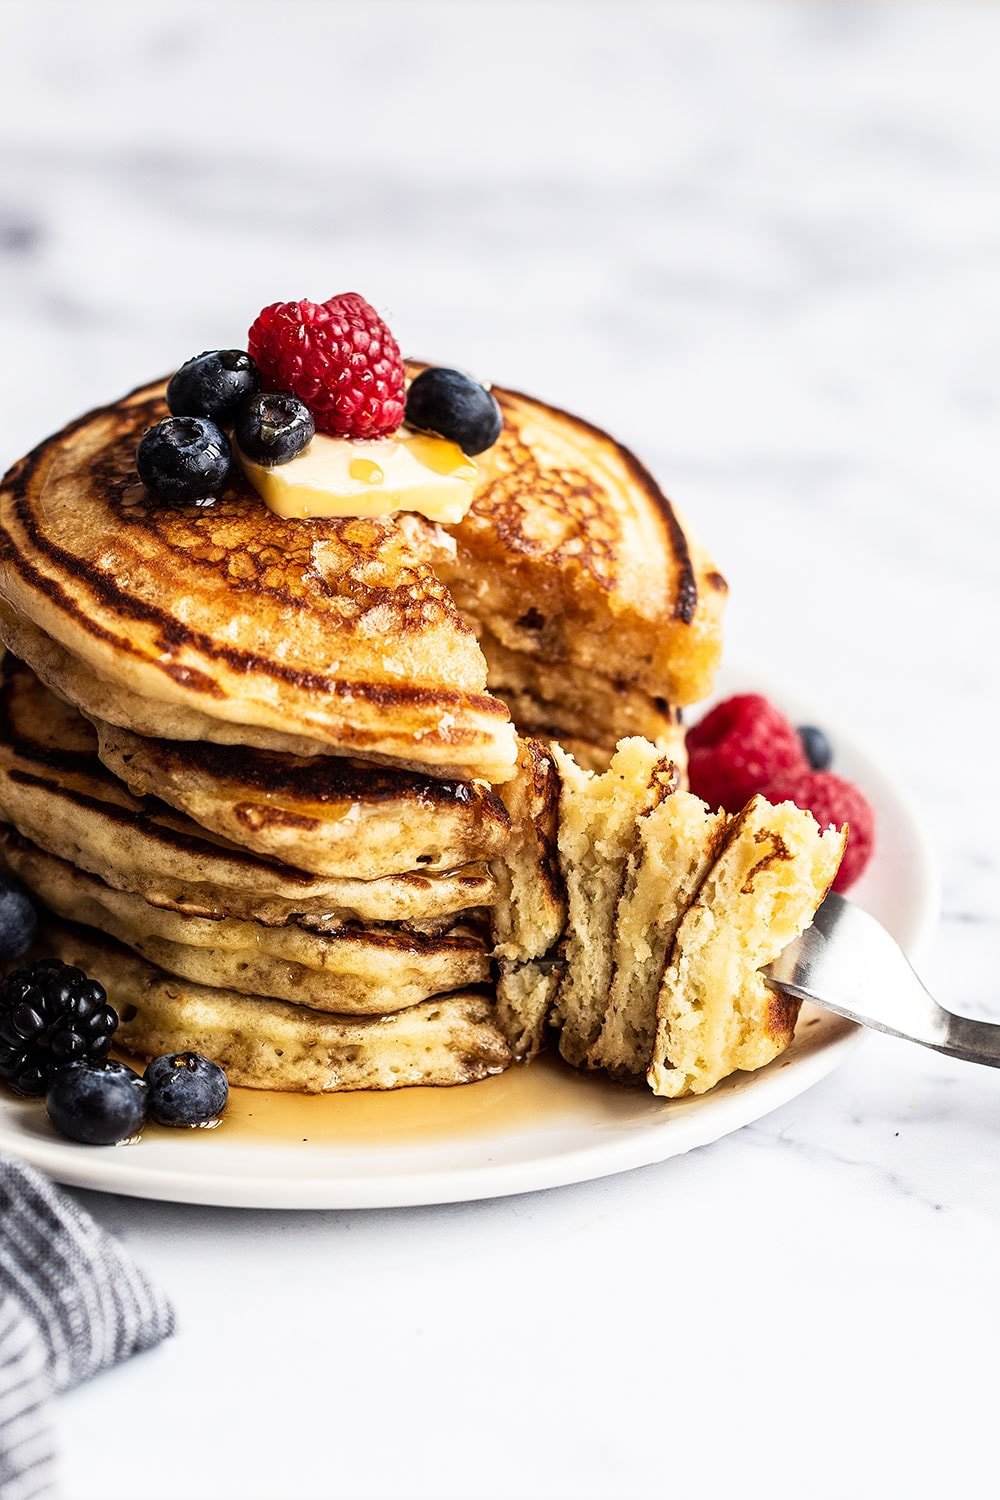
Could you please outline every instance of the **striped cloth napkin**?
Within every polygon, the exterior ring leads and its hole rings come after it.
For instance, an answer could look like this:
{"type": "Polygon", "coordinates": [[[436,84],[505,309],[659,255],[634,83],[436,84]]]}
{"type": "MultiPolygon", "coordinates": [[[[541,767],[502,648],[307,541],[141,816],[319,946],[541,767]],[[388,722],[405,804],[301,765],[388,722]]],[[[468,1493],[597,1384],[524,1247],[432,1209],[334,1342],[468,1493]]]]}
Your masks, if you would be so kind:
{"type": "Polygon", "coordinates": [[[37,1500],[53,1494],[53,1442],[49,1411],[49,1397],[159,1342],[173,1331],[173,1311],[163,1295],[149,1283],[122,1246],[34,1169],[0,1157],[0,1500],[37,1500]]]}

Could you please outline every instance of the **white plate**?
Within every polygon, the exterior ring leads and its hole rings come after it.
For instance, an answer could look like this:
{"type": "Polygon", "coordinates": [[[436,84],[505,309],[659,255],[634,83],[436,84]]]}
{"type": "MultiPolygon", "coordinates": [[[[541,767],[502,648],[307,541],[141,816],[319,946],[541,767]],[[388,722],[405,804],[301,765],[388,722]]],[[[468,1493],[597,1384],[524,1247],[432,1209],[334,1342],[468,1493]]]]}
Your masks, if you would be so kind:
{"type": "MultiPolygon", "coordinates": [[[[20,1156],[66,1184],[142,1197],[229,1206],[320,1209],[400,1206],[461,1201],[524,1192],[582,1181],[657,1162],[716,1140],[788,1102],[835,1069],[860,1036],[857,1027],[806,1006],[792,1047],[766,1070],[734,1077],[703,1097],[667,1102],[544,1062],[465,1088],[298,1100],[235,1090],[230,1114],[216,1132],[149,1131],[135,1144],[116,1148],[87,1148],[58,1139],[39,1103],[0,1098],[0,1150],[20,1156]]],[[[935,869],[915,813],[891,779],[818,709],[771,693],[797,721],[823,722],[835,740],[838,769],[861,784],[875,805],[878,821],[877,856],[852,896],[876,915],[912,956],[927,936],[939,910],[935,869]]],[[[759,675],[729,672],[723,691],[763,690],[759,675]]]]}

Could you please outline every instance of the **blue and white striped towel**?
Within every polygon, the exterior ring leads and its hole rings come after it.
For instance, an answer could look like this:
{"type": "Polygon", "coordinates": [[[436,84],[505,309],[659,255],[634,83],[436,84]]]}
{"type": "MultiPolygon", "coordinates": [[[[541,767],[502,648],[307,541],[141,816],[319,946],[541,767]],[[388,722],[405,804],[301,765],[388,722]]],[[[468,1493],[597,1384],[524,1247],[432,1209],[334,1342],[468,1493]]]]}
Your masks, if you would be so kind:
{"type": "Polygon", "coordinates": [[[163,1295],[151,1285],[120,1244],[99,1227],[92,1218],[32,1168],[0,1158],[0,1500],[37,1500],[53,1494],[53,1447],[48,1398],[161,1341],[173,1330],[173,1311],[163,1295]]]}

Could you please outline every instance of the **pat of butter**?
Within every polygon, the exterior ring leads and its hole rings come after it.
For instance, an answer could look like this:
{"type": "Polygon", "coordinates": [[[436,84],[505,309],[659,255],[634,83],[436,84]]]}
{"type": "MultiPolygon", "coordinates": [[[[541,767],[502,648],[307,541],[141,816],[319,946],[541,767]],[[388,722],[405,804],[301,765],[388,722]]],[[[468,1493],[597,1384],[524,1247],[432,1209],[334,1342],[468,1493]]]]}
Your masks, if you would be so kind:
{"type": "Polygon", "coordinates": [[[382,517],[398,511],[415,511],[444,525],[462,520],[471,506],[478,467],[454,443],[434,436],[402,430],[398,434],[374,440],[353,440],[317,435],[303,452],[285,464],[267,467],[254,463],[237,449],[237,456],[245,473],[272,512],[287,520],[315,517],[382,517]]]}

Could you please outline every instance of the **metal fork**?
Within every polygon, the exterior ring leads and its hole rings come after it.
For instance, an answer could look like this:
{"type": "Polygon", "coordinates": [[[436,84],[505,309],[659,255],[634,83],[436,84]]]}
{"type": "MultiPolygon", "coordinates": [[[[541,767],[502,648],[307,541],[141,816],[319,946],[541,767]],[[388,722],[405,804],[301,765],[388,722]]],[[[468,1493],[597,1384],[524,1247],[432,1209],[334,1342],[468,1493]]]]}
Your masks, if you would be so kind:
{"type": "Polygon", "coordinates": [[[873,916],[834,893],[829,893],[819,910],[812,927],[787,947],[763,973],[768,983],[778,990],[885,1033],[911,1041],[963,1060],[1000,1068],[1000,1024],[955,1015],[938,1004],[927,991],[896,942],[873,916]]]}

